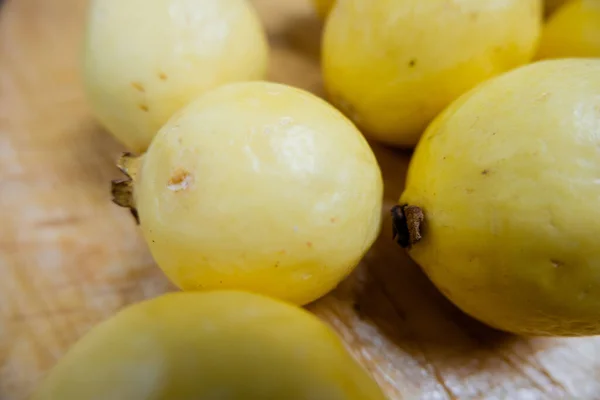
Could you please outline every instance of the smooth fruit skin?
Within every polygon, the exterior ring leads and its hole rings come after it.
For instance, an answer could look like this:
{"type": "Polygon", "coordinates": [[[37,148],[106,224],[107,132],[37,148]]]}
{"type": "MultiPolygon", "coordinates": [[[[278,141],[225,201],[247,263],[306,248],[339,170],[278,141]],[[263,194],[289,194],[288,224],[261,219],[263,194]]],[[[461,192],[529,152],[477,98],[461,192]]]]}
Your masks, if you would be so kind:
{"type": "Polygon", "coordinates": [[[89,103],[94,114],[109,131],[132,151],[143,152],[162,125],[180,108],[205,91],[228,82],[263,79],[267,73],[268,49],[265,33],[257,15],[251,5],[245,0],[92,0],[89,6],[84,51],[83,77],[89,103]]]}
{"type": "Polygon", "coordinates": [[[442,292],[463,311],[496,328],[526,335],[575,335],[600,334],[600,208],[597,203],[600,196],[600,60],[568,59],[534,63],[484,83],[451,105],[426,131],[411,160],[405,189],[399,203],[420,206],[426,215],[422,238],[408,252],[442,292]]]}
{"type": "Polygon", "coordinates": [[[95,327],[70,349],[43,381],[31,400],[181,400],[214,399],[224,400],[273,399],[307,400],[312,399],[353,400],[383,400],[384,396],[376,384],[346,350],[336,334],[315,316],[302,309],[261,296],[242,292],[215,291],[203,293],[171,293],[130,306],[95,327]]]}
{"type": "Polygon", "coordinates": [[[377,237],[380,227],[383,188],[379,166],[366,140],[350,121],[326,102],[307,92],[285,85],[263,82],[228,84],[202,96],[180,112],[161,129],[143,159],[134,194],[144,236],[157,263],[175,284],[186,290],[224,288],[255,291],[301,304],[310,302],[327,293],[352,271],[377,237]]]}
{"type": "Polygon", "coordinates": [[[340,0],[329,16],[324,31],[322,65],[325,85],[331,101],[352,119],[366,134],[379,141],[392,145],[406,147],[414,146],[429,122],[453,100],[477,84],[493,76],[526,63],[533,57],[541,26],[542,13],[540,0],[465,0],[458,1],[440,0],[382,0],[378,1],[356,0],[340,0]]]}
{"type": "Polygon", "coordinates": [[[543,31],[538,54],[538,59],[579,57],[588,58],[595,57],[600,58],[600,0],[578,0],[567,3],[557,10],[546,23],[543,31]]]}

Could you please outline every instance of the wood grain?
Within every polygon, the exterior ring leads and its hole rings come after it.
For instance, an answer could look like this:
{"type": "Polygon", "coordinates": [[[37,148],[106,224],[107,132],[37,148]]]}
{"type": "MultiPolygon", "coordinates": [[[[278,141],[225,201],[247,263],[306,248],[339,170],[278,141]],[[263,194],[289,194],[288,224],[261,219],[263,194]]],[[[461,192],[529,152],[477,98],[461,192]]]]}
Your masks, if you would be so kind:
{"type": "MultiPolygon", "coordinates": [[[[69,346],[93,326],[127,304],[174,289],[155,266],[129,214],[109,201],[109,180],[119,175],[113,165],[122,148],[90,117],[79,82],[79,55],[86,2],[82,0],[6,0],[0,9],[0,400],[25,399],[49,368],[53,366],[69,346]]],[[[381,237],[353,275],[331,294],[308,307],[338,330],[355,357],[366,366],[392,399],[600,399],[600,340],[596,338],[566,339],[524,339],[494,331],[463,315],[439,294],[420,271],[392,241],[388,211],[400,194],[409,154],[373,145],[384,172],[386,189],[385,220],[381,237]]],[[[319,61],[320,24],[307,0],[254,0],[269,33],[272,49],[270,79],[298,86],[322,95],[319,61]]]]}

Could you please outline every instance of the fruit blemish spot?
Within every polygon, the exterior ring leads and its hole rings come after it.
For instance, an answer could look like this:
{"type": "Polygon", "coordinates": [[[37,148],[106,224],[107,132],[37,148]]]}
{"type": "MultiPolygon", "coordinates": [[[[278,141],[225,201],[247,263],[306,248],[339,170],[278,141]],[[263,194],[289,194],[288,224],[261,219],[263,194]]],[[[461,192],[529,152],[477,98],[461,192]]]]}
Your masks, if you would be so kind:
{"type": "Polygon", "coordinates": [[[293,118],[289,117],[285,116],[287,117],[281,117],[279,121],[279,122],[281,126],[285,126],[289,125],[293,122],[293,118]]]}
{"type": "Polygon", "coordinates": [[[148,112],[149,110],[149,109],[148,105],[144,104],[140,104],[139,107],[139,109],[145,112],[148,112]]]}
{"type": "Polygon", "coordinates": [[[193,176],[187,171],[183,169],[178,169],[169,180],[167,187],[169,190],[177,192],[183,190],[187,189],[193,180],[193,176]]]}
{"type": "Polygon", "coordinates": [[[158,75],[159,79],[160,79],[164,81],[168,79],[168,77],[164,72],[160,72],[158,75]]]}
{"type": "Polygon", "coordinates": [[[145,88],[144,87],[141,83],[137,82],[132,82],[131,85],[134,89],[140,92],[145,92],[145,88]]]}
{"type": "Polygon", "coordinates": [[[415,60],[417,59],[411,59],[409,62],[409,67],[413,67],[415,66],[417,61],[415,60]]]}
{"type": "Polygon", "coordinates": [[[563,266],[564,266],[564,263],[562,261],[554,259],[553,259],[551,260],[550,260],[553,266],[556,268],[563,266]]]}

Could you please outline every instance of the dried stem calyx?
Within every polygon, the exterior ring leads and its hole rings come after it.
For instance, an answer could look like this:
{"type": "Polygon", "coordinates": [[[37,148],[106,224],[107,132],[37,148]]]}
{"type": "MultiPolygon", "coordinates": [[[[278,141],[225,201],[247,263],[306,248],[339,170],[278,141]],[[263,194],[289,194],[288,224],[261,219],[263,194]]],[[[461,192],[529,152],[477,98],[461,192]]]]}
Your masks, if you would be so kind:
{"type": "Polygon", "coordinates": [[[112,201],[118,205],[129,209],[135,219],[137,224],[139,224],[139,217],[135,206],[133,194],[134,179],[137,175],[137,164],[138,158],[130,153],[123,153],[117,162],[117,166],[122,173],[127,177],[125,178],[111,181],[112,201]]]}
{"type": "Polygon", "coordinates": [[[393,238],[402,248],[410,248],[421,240],[422,236],[422,226],[424,219],[424,214],[422,209],[416,206],[408,205],[396,205],[391,209],[392,219],[393,238]]]}

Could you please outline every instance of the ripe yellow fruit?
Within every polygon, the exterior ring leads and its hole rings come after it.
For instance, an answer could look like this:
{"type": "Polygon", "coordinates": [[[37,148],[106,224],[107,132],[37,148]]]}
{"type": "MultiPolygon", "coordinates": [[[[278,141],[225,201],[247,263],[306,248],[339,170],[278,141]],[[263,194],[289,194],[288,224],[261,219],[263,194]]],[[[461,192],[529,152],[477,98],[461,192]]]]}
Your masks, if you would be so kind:
{"type": "Polygon", "coordinates": [[[597,204],[600,194],[600,60],[567,59],[538,62],[507,73],[481,85],[452,104],[430,126],[417,147],[409,168],[405,190],[400,199],[402,207],[395,209],[396,230],[401,244],[409,247],[409,254],[421,266],[441,292],[468,314],[496,328],[527,335],[575,335],[600,334],[600,247],[597,242],[600,232],[600,209],[597,204]]]}
{"type": "Polygon", "coordinates": [[[137,152],[145,151],[152,138],[173,113],[204,91],[228,82],[263,79],[266,73],[268,60],[268,48],[264,30],[252,6],[245,0],[92,0],[89,10],[85,43],[83,72],[86,90],[91,108],[97,118],[110,132],[130,149],[137,152]]]}
{"type": "Polygon", "coordinates": [[[580,57],[595,57],[600,58],[600,0],[580,0],[569,2],[557,10],[550,18],[545,25],[538,53],[538,59],[580,57]]]}
{"type": "Polygon", "coordinates": [[[332,399],[347,400],[384,400],[384,396],[376,384],[346,350],[336,334],[315,316],[304,310],[266,297],[242,292],[216,291],[203,293],[171,293],[127,307],[116,315],[95,327],[68,351],[40,385],[32,400],[85,399],[108,400],[168,400],[213,399],[245,400],[249,399],[280,400],[332,399]]]}
{"type": "Polygon", "coordinates": [[[313,3],[318,15],[321,19],[325,19],[331,10],[335,2],[335,0],[313,0],[313,3]]]}
{"type": "MultiPolygon", "coordinates": [[[[133,203],[139,214],[141,228],[155,260],[175,284],[186,290],[225,288],[255,291],[301,304],[310,302],[327,293],[349,274],[375,240],[380,228],[383,188],[379,166],[366,140],[350,121],[329,104],[308,92],[285,85],[263,82],[251,82],[225,85],[202,96],[174,116],[160,131],[143,157],[130,162],[138,172],[133,174],[133,203]]],[[[131,205],[125,192],[121,205],[131,205]]]]}
{"type": "Polygon", "coordinates": [[[345,113],[372,138],[388,144],[400,146],[414,146],[431,120],[454,99],[477,84],[495,75],[529,62],[534,54],[541,26],[542,13],[540,0],[465,0],[452,2],[445,0],[383,0],[377,1],[347,0],[339,3],[328,18],[323,39],[323,70],[325,86],[333,103],[345,113]]]}

